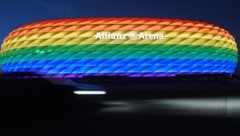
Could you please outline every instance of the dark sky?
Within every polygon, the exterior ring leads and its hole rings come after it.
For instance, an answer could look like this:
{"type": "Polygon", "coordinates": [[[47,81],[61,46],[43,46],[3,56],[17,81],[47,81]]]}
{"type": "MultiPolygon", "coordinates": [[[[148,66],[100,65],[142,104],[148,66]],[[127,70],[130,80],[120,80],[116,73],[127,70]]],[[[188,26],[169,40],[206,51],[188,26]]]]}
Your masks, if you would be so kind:
{"type": "Polygon", "coordinates": [[[50,19],[76,17],[148,17],[171,18],[189,19],[194,20],[198,20],[214,24],[222,27],[229,31],[236,39],[236,40],[240,42],[240,4],[239,0],[170,0],[6,0],[2,0],[0,7],[0,40],[2,41],[5,36],[11,31],[17,27],[27,23],[43,20],[50,19]]]}

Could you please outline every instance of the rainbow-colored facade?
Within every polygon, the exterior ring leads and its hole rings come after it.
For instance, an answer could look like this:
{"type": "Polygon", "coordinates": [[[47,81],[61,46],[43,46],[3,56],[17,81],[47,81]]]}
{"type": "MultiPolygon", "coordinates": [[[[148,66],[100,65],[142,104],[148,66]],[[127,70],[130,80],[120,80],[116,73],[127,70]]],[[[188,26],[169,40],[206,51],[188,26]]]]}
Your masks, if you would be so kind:
{"type": "Polygon", "coordinates": [[[227,31],[215,25],[197,21],[169,19],[147,18],[81,18],[79,19],[64,19],[43,21],[25,25],[14,30],[4,39],[1,49],[1,57],[2,69],[4,73],[19,72],[34,72],[52,77],[71,77],[94,76],[119,76],[173,76],[177,74],[226,73],[233,73],[236,67],[238,59],[238,49],[234,37],[227,31]]]}

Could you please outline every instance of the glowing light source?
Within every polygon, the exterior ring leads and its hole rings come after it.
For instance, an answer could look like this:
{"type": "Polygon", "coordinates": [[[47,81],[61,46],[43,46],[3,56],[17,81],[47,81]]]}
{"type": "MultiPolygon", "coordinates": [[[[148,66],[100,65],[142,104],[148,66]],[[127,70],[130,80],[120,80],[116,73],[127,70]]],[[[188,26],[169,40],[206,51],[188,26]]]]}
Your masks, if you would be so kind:
{"type": "Polygon", "coordinates": [[[95,90],[78,90],[74,91],[74,94],[81,95],[104,95],[107,93],[105,91],[95,90]]]}

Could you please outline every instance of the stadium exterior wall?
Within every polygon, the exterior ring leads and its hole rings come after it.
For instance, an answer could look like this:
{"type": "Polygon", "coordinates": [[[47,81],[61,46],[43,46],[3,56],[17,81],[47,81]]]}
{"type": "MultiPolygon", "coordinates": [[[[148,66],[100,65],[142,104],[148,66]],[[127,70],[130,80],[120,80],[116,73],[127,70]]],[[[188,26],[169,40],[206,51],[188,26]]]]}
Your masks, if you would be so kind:
{"type": "Polygon", "coordinates": [[[236,67],[238,59],[238,52],[237,45],[234,38],[229,32],[224,29],[212,24],[197,21],[174,19],[144,18],[80,18],[76,19],[66,19],[50,20],[32,23],[20,27],[9,33],[4,40],[1,49],[1,62],[3,73],[22,72],[32,72],[52,77],[71,77],[94,76],[117,76],[144,77],[148,76],[152,77],[161,76],[174,76],[177,74],[198,74],[221,73],[233,73],[236,67]]]}

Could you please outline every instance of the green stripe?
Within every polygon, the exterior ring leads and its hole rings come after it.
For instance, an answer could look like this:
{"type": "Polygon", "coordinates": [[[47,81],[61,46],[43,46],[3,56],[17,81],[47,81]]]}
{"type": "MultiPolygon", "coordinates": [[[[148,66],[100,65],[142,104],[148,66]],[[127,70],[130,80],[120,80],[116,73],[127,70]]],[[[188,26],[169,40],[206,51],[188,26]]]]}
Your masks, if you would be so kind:
{"type": "Polygon", "coordinates": [[[198,46],[194,45],[169,45],[165,44],[161,45],[153,44],[116,44],[112,45],[106,44],[93,44],[91,45],[72,45],[52,46],[40,46],[23,48],[15,49],[7,51],[2,53],[2,57],[5,57],[19,55],[29,54],[50,53],[57,53],[74,52],[78,52],[103,51],[101,52],[110,51],[124,51],[122,50],[129,51],[134,51],[132,52],[139,51],[160,51],[158,52],[165,51],[173,51],[177,52],[181,51],[188,52],[209,52],[213,53],[215,52],[221,54],[226,54],[234,56],[239,56],[237,52],[231,49],[222,47],[207,46],[199,45],[198,46]]]}
{"type": "Polygon", "coordinates": [[[145,51],[135,51],[137,52],[127,51],[120,52],[114,51],[110,51],[106,52],[100,51],[91,52],[87,51],[89,52],[72,52],[52,53],[41,53],[35,54],[19,55],[7,57],[2,58],[2,64],[23,61],[46,60],[56,60],[77,59],[97,59],[116,58],[114,59],[121,58],[162,58],[181,59],[179,58],[186,59],[201,59],[220,60],[224,60],[228,61],[237,62],[237,57],[235,56],[225,54],[213,53],[201,52],[203,53],[195,52],[187,52],[177,51],[179,52],[171,51],[160,51],[162,52],[156,51],[147,52],[145,51]]]}

